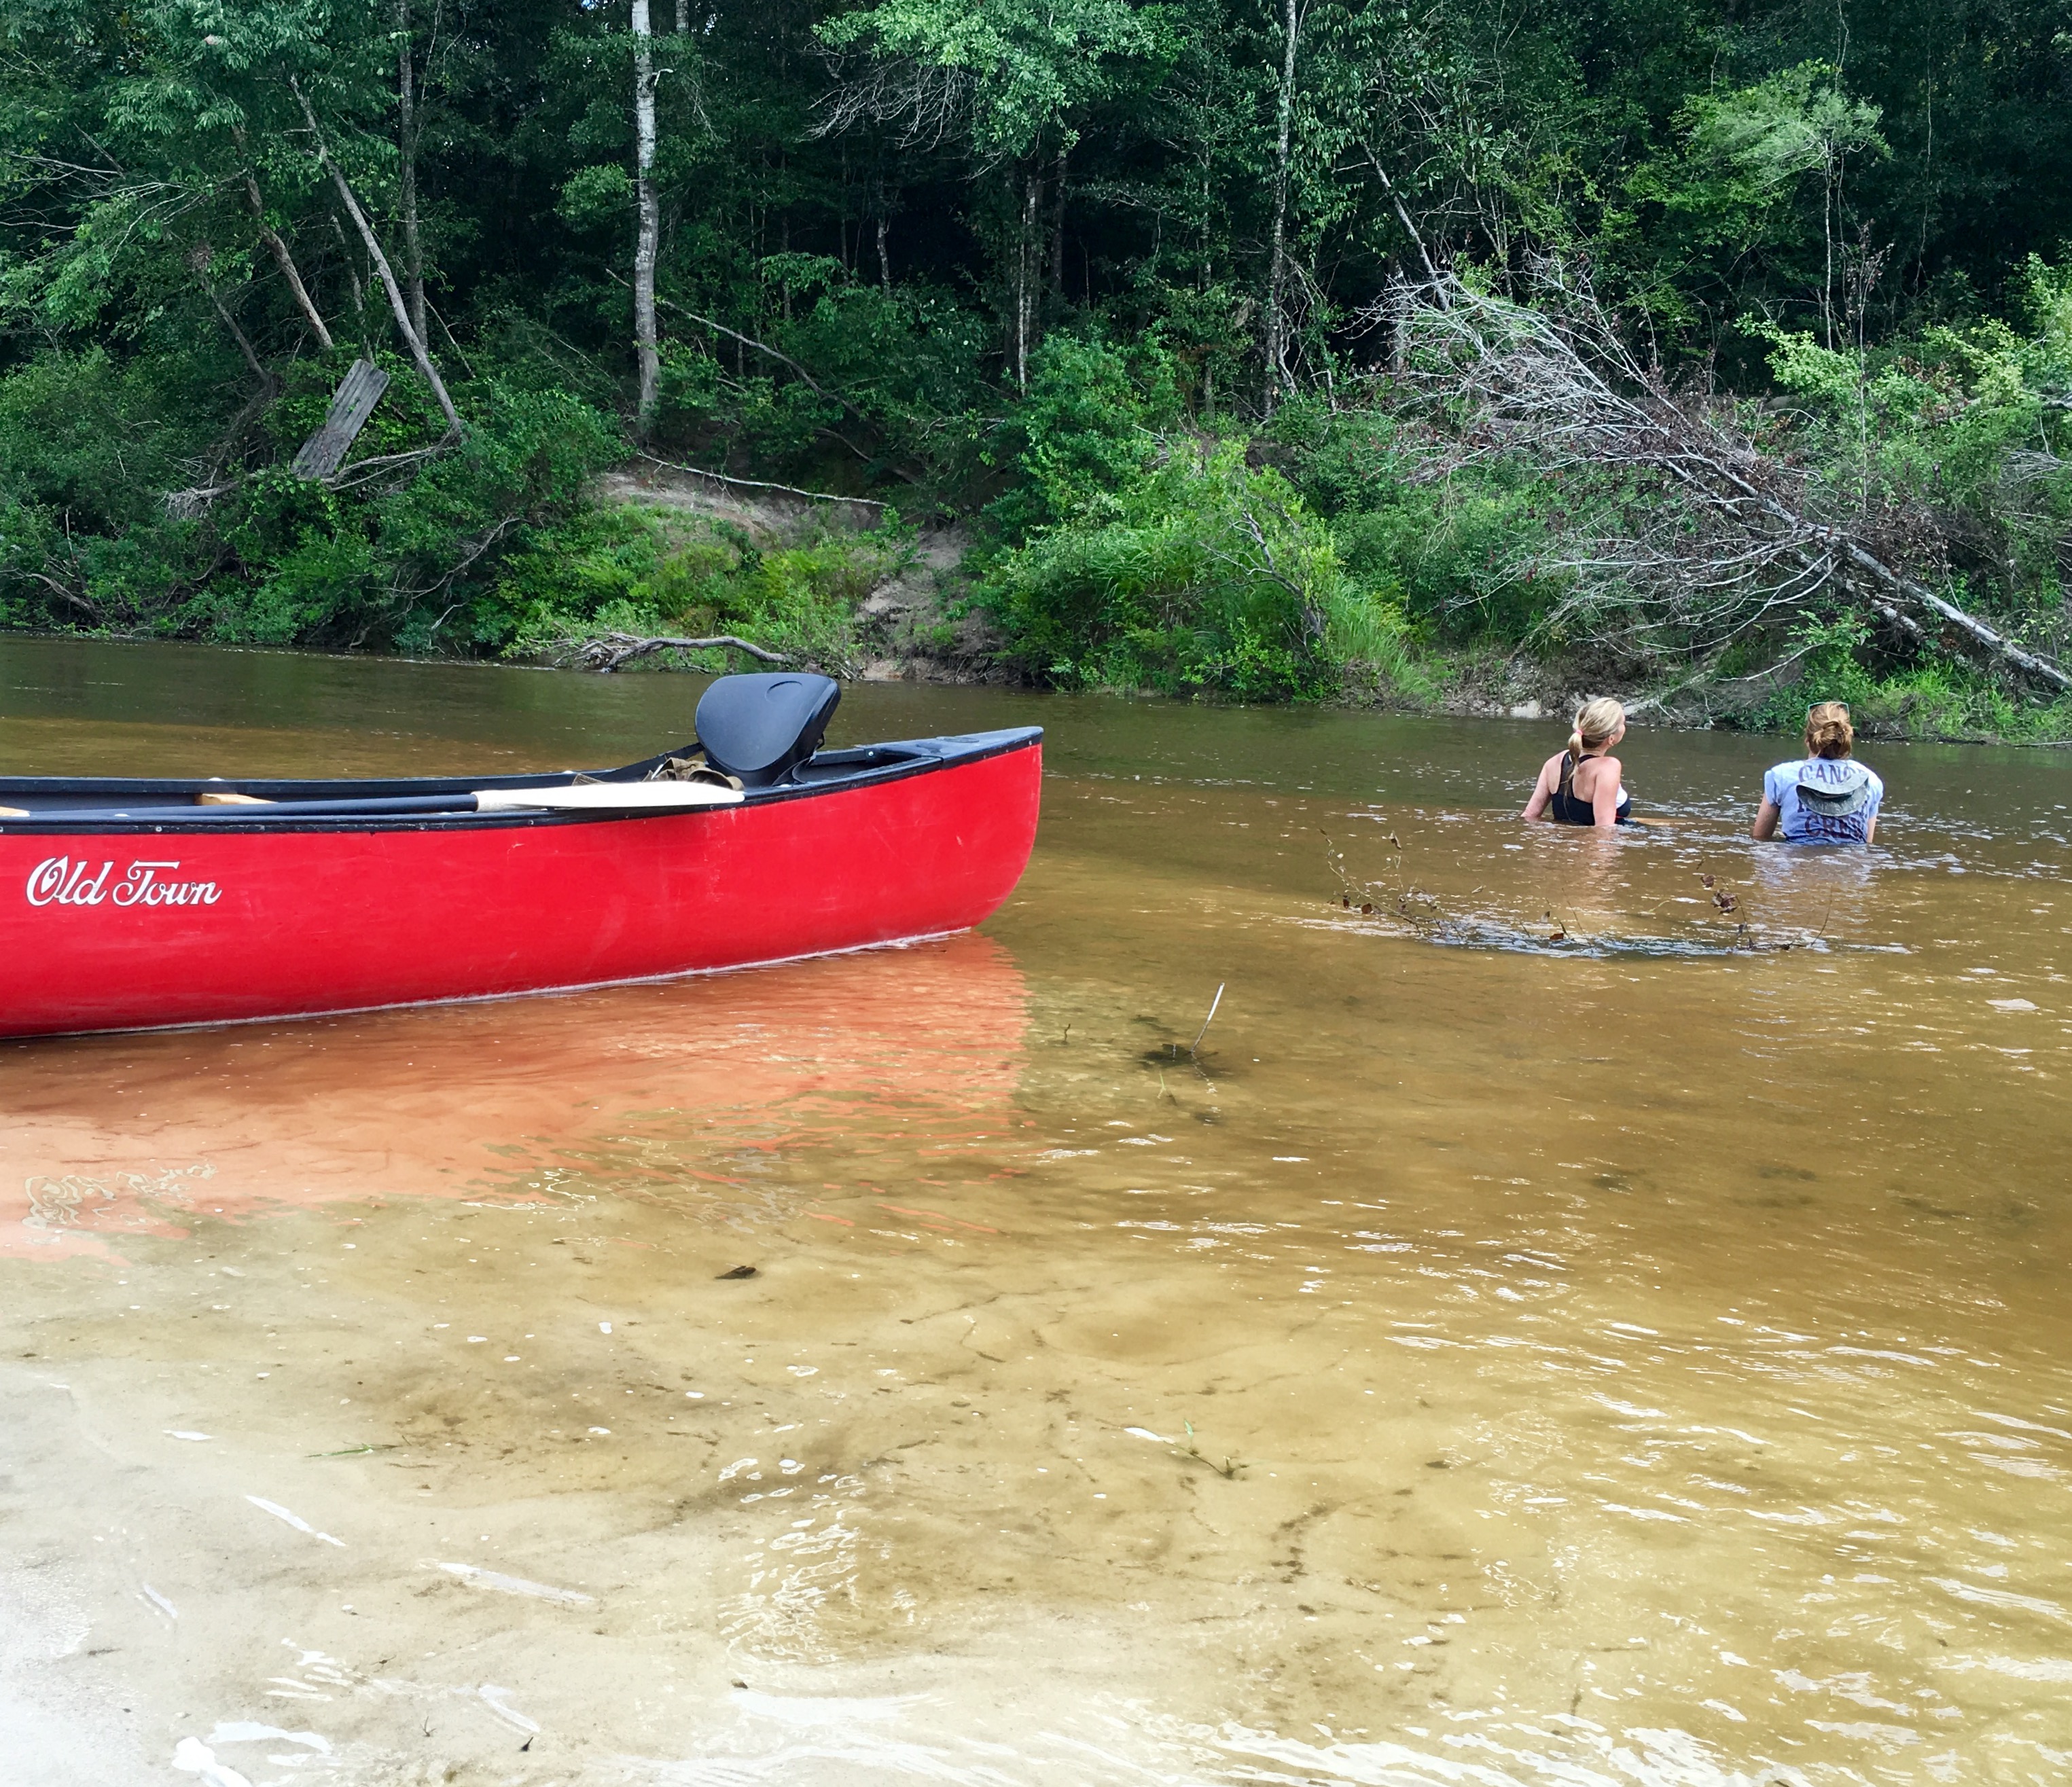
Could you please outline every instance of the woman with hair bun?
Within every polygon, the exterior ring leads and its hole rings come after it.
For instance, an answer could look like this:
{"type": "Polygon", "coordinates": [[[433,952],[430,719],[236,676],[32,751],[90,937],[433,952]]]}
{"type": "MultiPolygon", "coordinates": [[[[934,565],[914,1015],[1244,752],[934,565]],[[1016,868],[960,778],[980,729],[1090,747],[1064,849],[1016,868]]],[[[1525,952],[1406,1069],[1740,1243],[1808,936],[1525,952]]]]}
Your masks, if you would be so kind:
{"type": "Polygon", "coordinates": [[[1623,705],[1615,699],[1601,698],[1589,702],[1577,713],[1567,749],[1546,761],[1522,818],[1530,822],[1545,817],[1557,824],[1610,829],[1630,823],[1630,796],[1622,788],[1622,765],[1610,754],[1624,736],[1626,727],[1623,705]]]}
{"type": "Polygon", "coordinates": [[[1805,758],[1775,766],[1765,774],[1762,799],[1751,831],[1754,840],[1812,844],[1868,844],[1873,841],[1885,787],[1879,776],[1852,758],[1853,729],[1847,705],[1832,701],[1817,704],[1808,709],[1804,735],[1805,758]]]}

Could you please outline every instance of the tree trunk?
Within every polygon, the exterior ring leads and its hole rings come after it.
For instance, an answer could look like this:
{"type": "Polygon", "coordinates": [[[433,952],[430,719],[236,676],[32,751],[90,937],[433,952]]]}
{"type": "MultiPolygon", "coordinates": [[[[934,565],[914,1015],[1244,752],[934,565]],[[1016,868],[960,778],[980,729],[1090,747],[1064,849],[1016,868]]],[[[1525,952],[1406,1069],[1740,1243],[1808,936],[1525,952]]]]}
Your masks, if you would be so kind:
{"type": "Polygon", "coordinates": [[[635,42],[635,106],[638,212],[633,279],[635,337],[639,374],[636,432],[644,438],[650,428],[659,396],[659,354],[657,346],[655,284],[659,247],[659,205],[653,176],[656,134],[650,0],[631,0],[631,30],[635,42]]]}
{"type": "Polygon", "coordinates": [[[365,336],[364,294],[362,282],[351,258],[350,246],[335,210],[327,213],[341,251],[341,261],[347,276],[356,318],[362,337],[365,336]]]}
{"type": "Polygon", "coordinates": [[[680,36],[687,36],[690,31],[690,0],[676,0],[676,32],[680,36]]]}
{"type": "Polygon", "coordinates": [[[399,121],[398,125],[399,200],[403,238],[404,288],[412,325],[421,339],[428,339],[426,324],[417,185],[418,124],[414,84],[413,56],[409,0],[394,0],[398,48],[399,121]]]}
{"type": "Polygon", "coordinates": [[[1018,388],[1026,391],[1027,368],[1032,327],[1030,266],[1040,201],[1040,185],[1032,166],[1023,170],[1023,187],[1017,222],[1015,266],[1016,276],[1013,360],[1018,388]]]}
{"type": "Polygon", "coordinates": [[[338,240],[338,261],[346,271],[346,282],[352,290],[352,314],[360,327],[360,339],[367,335],[367,291],[360,284],[360,269],[352,265],[352,245],[346,239],[346,226],[338,221],[338,213],[326,211],[323,215],[331,219],[331,232],[338,240]]]}
{"type": "Polygon", "coordinates": [[[1052,203],[1050,282],[1051,290],[1062,301],[1064,292],[1065,263],[1065,243],[1064,224],[1067,195],[1069,147],[1062,142],[1056,154],[1054,175],[1054,190],[1052,203]]]}
{"type": "Polygon", "coordinates": [[[1369,166],[1377,175],[1400,222],[1418,253],[1428,283],[1437,290],[1443,286],[1420,231],[1412,218],[1379,155],[1370,147],[1366,147],[1369,166]]]}
{"type": "Polygon", "coordinates": [[[331,350],[335,344],[322,316],[313,302],[283,239],[265,222],[263,201],[254,176],[248,170],[245,176],[246,195],[257,224],[261,240],[271,253],[296,303],[323,348],[331,350]]]}
{"type": "Polygon", "coordinates": [[[1832,353],[1836,347],[1833,311],[1833,222],[1835,187],[1834,159],[1831,150],[1823,169],[1823,274],[1820,299],[1823,346],[1832,353]]]}
{"type": "Polygon", "coordinates": [[[891,284],[888,247],[889,219],[882,209],[881,202],[881,207],[875,219],[876,245],[882,288],[889,292],[891,284]]]}
{"type": "Polygon", "coordinates": [[[390,264],[343,174],[331,155],[313,109],[293,76],[290,80],[314,139],[320,163],[328,171],[341,200],[355,225],[392,306],[392,310],[420,375],[425,378],[448,423],[450,433],[457,437],[466,431],[443,381],[431,359],[424,338],[412,324],[408,309],[390,264]]]}
{"type": "Polygon", "coordinates": [[[211,286],[208,293],[212,306],[235,341],[249,367],[262,388],[270,388],[274,382],[271,374],[260,359],[248,338],[230,311],[211,286]]]}
{"type": "Polygon", "coordinates": [[[1285,365],[1287,334],[1285,308],[1287,275],[1286,222],[1290,175],[1293,116],[1299,25],[1297,0],[1283,0],[1284,55],[1276,105],[1277,141],[1273,180],[1273,215],[1269,279],[1264,322],[1266,371],[1265,409],[1270,417],[1283,388],[1290,384],[1285,365]]]}

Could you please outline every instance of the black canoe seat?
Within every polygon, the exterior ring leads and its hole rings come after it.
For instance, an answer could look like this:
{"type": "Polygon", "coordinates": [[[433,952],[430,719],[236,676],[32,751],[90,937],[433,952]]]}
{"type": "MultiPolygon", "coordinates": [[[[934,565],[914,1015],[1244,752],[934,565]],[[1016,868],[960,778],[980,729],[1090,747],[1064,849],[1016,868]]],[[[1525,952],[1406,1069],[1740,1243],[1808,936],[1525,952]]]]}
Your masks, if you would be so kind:
{"type": "Polygon", "coordinates": [[[695,715],[697,738],[712,766],[737,777],[747,789],[769,787],[785,780],[817,751],[841,696],[838,684],[826,676],[803,672],[723,676],[706,688],[695,715]]]}

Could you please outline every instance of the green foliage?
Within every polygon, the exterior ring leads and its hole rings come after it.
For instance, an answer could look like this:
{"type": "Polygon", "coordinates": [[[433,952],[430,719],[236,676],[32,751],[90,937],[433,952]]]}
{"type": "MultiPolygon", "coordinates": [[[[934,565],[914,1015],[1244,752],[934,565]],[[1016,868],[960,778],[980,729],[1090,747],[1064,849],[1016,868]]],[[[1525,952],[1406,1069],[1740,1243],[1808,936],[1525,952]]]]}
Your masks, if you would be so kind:
{"type": "Polygon", "coordinates": [[[923,117],[935,112],[939,130],[961,125],[980,158],[1026,154],[1042,140],[1075,121],[1085,108],[1112,95],[1124,73],[1116,64],[1156,55],[1161,43],[1159,9],[1135,7],[1123,0],[878,0],[876,4],[833,18],[820,30],[824,40],[839,49],[865,47],[896,64],[905,63],[936,77],[919,79],[899,97],[923,117]]]}
{"type": "MultiPolygon", "coordinates": [[[[585,479],[624,451],[616,421],[562,391],[528,391],[486,380],[459,388],[473,425],[461,442],[427,451],[440,432],[426,403],[388,405],[368,431],[372,446],[406,457],[393,474],[353,488],[333,488],[298,478],[278,462],[237,481],[185,521],[171,517],[164,493],[179,478],[191,425],[146,362],[120,370],[103,354],[44,355],[0,384],[0,610],[14,625],[88,625],[109,631],[191,635],[241,643],[352,645],[417,650],[494,646],[512,631],[483,583],[507,545],[578,507],[585,479]]],[[[274,411],[285,446],[323,416],[330,376],[320,367],[303,376],[274,411]]]]}
{"type": "Polygon", "coordinates": [[[579,230],[621,228],[632,213],[635,199],[634,183],[623,164],[589,164],[577,169],[562,185],[556,209],[560,216],[579,230]]]}
{"type": "Polygon", "coordinates": [[[1837,281],[1849,254],[1848,179],[1889,154],[1877,106],[1847,92],[1840,71],[1826,62],[1808,60],[1745,87],[1697,93],[1682,107],[1675,122],[1678,141],[1637,166],[1625,182],[1626,195],[1654,219],[1659,258],[1642,278],[1651,307],[1666,322],[1687,327],[1696,316],[1692,302],[1723,286],[1746,285],[1749,270],[1761,268],[1767,307],[1811,302],[1832,339],[1837,314],[1837,281]]]}
{"type": "Polygon", "coordinates": [[[1975,603],[2062,633],[2066,542],[2072,536],[2072,415],[2061,402],[2072,376],[2072,265],[2062,270],[2033,256],[2020,269],[2021,331],[1995,318],[1959,327],[1938,323],[1871,347],[1836,351],[1821,347],[1811,335],[1751,321],[1749,331],[1770,345],[1770,365],[1778,384],[1802,405],[1791,444],[1869,503],[1915,503],[1962,518],[1947,542],[1950,565],[1975,603]]]}
{"type": "Polygon", "coordinates": [[[1274,438],[1291,450],[1289,474],[1315,511],[1327,520],[1347,571],[1363,585],[1393,590],[1406,618],[1437,644],[1515,648],[1535,635],[1556,586],[1526,569],[1560,500],[1560,488],[1507,466],[1470,466],[1440,479],[1428,477],[1394,417],[1381,404],[1335,410],[1311,402],[1290,405],[1276,420],[1274,438]]]}
{"type": "Polygon", "coordinates": [[[1362,587],[1343,569],[1331,537],[1278,473],[1247,466],[1243,442],[1205,443],[1185,437],[1161,440],[1148,468],[997,559],[980,598],[1009,636],[1010,656],[1035,679],[1063,688],[1145,688],[1175,694],[1217,694],[1252,701],[1313,698],[1334,691],[1347,663],[1354,660],[1404,686],[1417,680],[1408,639],[1391,590],[1362,587]]]}
{"type": "Polygon", "coordinates": [[[152,364],[121,365],[101,350],[47,354],[0,383],[0,615],[10,625],[121,628],[171,599],[180,566],[194,554],[195,528],[168,519],[161,494],[178,474],[175,424],[185,392],[166,376],[179,369],[152,364]]]}
{"type": "Polygon", "coordinates": [[[2014,740],[2062,740],[2072,734],[2072,697],[2047,704],[2021,704],[2003,687],[1969,664],[1945,661],[1926,662],[1879,673],[1862,662],[1870,643],[1868,629],[1853,616],[1836,616],[1808,620],[1794,631],[1797,659],[1763,701],[1741,718],[1746,729],[1796,735],[1811,704],[1831,700],[1848,703],[1858,729],[1869,736],[2014,740]]]}
{"type": "Polygon", "coordinates": [[[1007,426],[989,455],[997,463],[1010,456],[1018,474],[1013,488],[992,506],[991,516],[1006,538],[1018,542],[1034,530],[1073,519],[1090,520],[1119,514],[1120,493],[1141,479],[1158,447],[1152,433],[1156,406],[1133,376],[1127,355],[1098,341],[1059,335],[1044,344],[1033,358],[1029,391],[1011,411],[1007,426]]]}
{"type": "MultiPolygon", "coordinates": [[[[603,631],[699,637],[730,633],[837,674],[854,666],[857,607],[873,589],[904,563],[911,542],[894,515],[877,530],[859,536],[825,531],[792,544],[758,543],[738,525],[667,510],[626,507],[578,511],[557,528],[543,530],[507,560],[491,599],[495,611],[512,622],[502,643],[506,655],[553,659],[577,641],[603,631]]],[[[697,667],[717,670],[739,667],[725,649],[683,655],[697,667]]]]}
{"type": "MultiPolygon", "coordinates": [[[[1698,97],[1687,108],[1690,164],[1699,181],[1670,201],[1682,207],[1749,220],[1789,193],[1802,175],[1817,171],[1828,178],[1839,159],[1852,153],[1885,150],[1878,131],[1879,108],[1849,97],[1841,88],[1840,70],[1823,63],[1809,61],[1747,88],[1698,97]]],[[[1731,241],[1749,228],[1744,221],[1720,238],[1731,241]]]]}

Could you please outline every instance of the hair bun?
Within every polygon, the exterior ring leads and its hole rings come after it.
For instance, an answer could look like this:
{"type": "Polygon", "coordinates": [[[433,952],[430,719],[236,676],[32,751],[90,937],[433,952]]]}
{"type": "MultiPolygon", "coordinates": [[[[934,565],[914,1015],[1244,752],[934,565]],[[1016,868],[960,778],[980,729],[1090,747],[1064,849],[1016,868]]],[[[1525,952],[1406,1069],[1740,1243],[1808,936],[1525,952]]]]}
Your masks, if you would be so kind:
{"type": "Polygon", "coordinates": [[[1852,752],[1854,733],[1849,710],[1844,702],[1830,701],[1814,705],[1807,711],[1803,742],[1808,756],[1832,759],[1847,757],[1852,752]]]}

